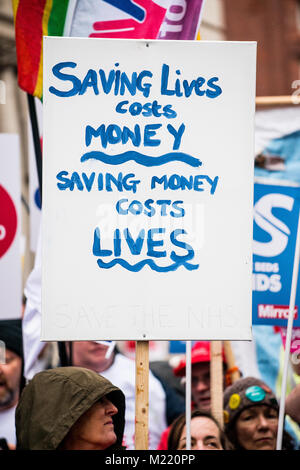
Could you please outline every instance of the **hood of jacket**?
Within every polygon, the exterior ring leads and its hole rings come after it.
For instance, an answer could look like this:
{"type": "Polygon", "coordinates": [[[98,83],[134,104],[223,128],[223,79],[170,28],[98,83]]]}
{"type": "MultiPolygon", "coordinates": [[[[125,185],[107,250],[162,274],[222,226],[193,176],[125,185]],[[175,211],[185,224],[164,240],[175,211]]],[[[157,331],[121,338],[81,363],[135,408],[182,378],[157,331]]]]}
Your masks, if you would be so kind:
{"type": "Polygon", "coordinates": [[[16,421],[17,449],[56,450],[76,421],[99,400],[105,396],[118,408],[118,413],[113,416],[114,430],[117,436],[117,442],[108,449],[120,448],[122,443],[125,420],[125,398],[123,392],[104,377],[90,370],[78,367],[61,367],[44,371],[35,375],[22,392],[16,411],[16,421]]]}

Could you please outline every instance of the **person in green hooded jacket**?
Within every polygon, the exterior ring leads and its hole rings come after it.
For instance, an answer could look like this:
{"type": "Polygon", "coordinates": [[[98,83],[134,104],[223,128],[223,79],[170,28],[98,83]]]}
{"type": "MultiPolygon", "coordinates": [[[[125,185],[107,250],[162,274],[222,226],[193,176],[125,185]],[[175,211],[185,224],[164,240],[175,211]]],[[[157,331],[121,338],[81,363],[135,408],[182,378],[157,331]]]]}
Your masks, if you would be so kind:
{"type": "Polygon", "coordinates": [[[36,374],[23,391],[16,410],[16,422],[17,450],[117,450],[123,450],[122,444],[125,421],[125,397],[122,391],[102,376],[90,370],[78,367],[59,367],[36,374]]]}

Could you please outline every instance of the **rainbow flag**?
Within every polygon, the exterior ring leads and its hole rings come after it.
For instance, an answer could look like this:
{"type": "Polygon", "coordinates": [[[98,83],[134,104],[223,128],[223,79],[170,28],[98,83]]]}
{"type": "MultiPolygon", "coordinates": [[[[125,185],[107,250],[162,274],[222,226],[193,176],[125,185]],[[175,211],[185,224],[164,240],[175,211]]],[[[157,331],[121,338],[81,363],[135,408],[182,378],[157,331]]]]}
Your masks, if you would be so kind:
{"type": "Polygon", "coordinates": [[[15,27],[17,57],[18,73],[18,82],[20,87],[25,91],[37,97],[42,98],[43,82],[43,74],[42,70],[43,64],[43,48],[42,39],[44,35],[63,36],[69,1],[70,0],[13,0],[13,8],[15,27]]]}
{"type": "Polygon", "coordinates": [[[176,39],[195,39],[199,26],[204,0],[189,0],[185,8],[178,6],[176,0],[18,0],[12,0],[14,14],[19,86],[28,93],[42,99],[42,77],[43,57],[42,40],[43,36],[71,36],[96,38],[107,37],[119,38],[176,39]]]}

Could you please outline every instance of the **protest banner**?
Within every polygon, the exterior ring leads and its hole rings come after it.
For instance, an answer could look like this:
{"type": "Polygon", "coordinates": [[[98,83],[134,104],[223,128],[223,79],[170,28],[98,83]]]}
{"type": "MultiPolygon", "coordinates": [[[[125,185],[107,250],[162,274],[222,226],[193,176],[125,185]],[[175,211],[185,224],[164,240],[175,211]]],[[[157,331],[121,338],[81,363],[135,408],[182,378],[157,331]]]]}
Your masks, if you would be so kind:
{"type": "Polygon", "coordinates": [[[69,35],[76,37],[107,38],[112,38],[135,39],[142,38],[153,39],[157,38],[160,28],[171,0],[138,0],[133,2],[132,0],[87,0],[80,0],[77,4],[72,18],[72,22],[69,35]]]}
{"type": "MultiPolygon", "coordinates": [[[[256,344],[260,351],[259,364],[260,373],[268,377],[268,385],[277,390],[280,401],[279,423],[277,437],[277,449],[281,449],[285,408],[285,399],[288,385],[293,387],[293,379],[288,381],[294,317],[297,305],[299,254],[299,201],[292,202],[287,195],[275,194],[274,205],[268,196],[265,201],[269,207],[261,207],[265,219],[264,228],[267,238],[260,240],[272,249],[279,247],[278,260],[282,260],[286,254],[286,269],[289,280],[289,285],[285,284],[284,310],[280,304],[276,310],[272,305],[264,312],[275,318],[268,320],[269,324],[282,324],[286,326],[275,326],[271,329],[262,329],[265,333],[261,335],[256,328],[256,344]],[[282,328],[286,330],[284,359],[282,368],[281,358],[280,340],[275,339],[276,335],[275,331],[282,328]],[[289,252],[285,254],[285,245],[294,247],[289,252]],[[291,220],[290,214],[292,206],[295,211],[291,220]],[[278,321],[278,315],[284,316],[285,320],[278,321]],[[281,200],[285,200],[285,204],[277,204],[281,200]],[[288,208],[287,200],[292,205],[288,208]],[[269,227],[272,222],[273,228],[269,227]],[[282,233],[278,233],[278,228],[282,233]]],[[[300,174],[299,170],[298,143],[300,135],[298,122],[299,110],[296,106],[283,109],[277,108],[266,111],[259,111],[256,116],[256,162],[255,175],[275,185],[296,186],[295,192],[299,195],[300,174]]],[[[284,102],[284,97],[265,97],[263,101],[274,106],[284,102]]],[[[277,291],[281,290],[281,278],[278,278],[277,291]]],[[[297,104],[292,95],[289,99],[290,104],[297,104]]],[[[258,98],[257,105],[261,102],[258,98]]]]}
{"type": "Polygon", "coordinates": [[[42,340],[109,339],[113,340],[216,339],[251,339],[251,276],[253,141],[255,73],[255,43],[211,43],[44,38],[44,175],[42,340]],[[236,275],[241,280],[238,292],[232,282],[236,275]],[[231,120],[226,119],[229,107],[231,120]],[[195,71],[195,59],[199,65],[195,71]]]}
{"type": "Polygon", "coordinates": [[[255,43],[179,42],[58,38],[44,38],[44,184],[45,200],[43,224],[42,340],[110,339],[114,340],[215,339],[251,339],[251,294],[253,135],[255,92],[255,43]],[[239,279],[239,290],[235,287],[234,279],[239,279]]]}
{"type": "Polygon", "coordinates": [[[165,15],[164,20],[159,30],[158,39],[173,40],[186,40],[195,39],[198,32],[204,7],[205,0],[183,0],[179,2],[176,0],[170,0],[168,9],[165,15]]]}
{"type": "MultiPolygon", "coordinates": [[[[257,178],[254,187],[254,206],[253,259],[253,324],[258,324],[286,326],[289,312],[289,304],[293,265],[292,261],[294,257],[300,200],[300,186],[296,183],[288,183],[281,180],[269,180],[257,178]]],[[[294,315],[294,326],[300,326],[300,320],[298,309],[300,298],[300,291],[298,287],[294,315]]]]}
{"type": "Polygon", "coordinates": [[[21,317],[21,257],[20,234],[20,212],[21,190],[19,150],[19,143],[18,136],[13,134],[0,134],[0,146],[1,150],[0,169],[0,259],[1,307],[0,319],[15,319],[21,317]]]}
{"type": "Polygon", "coordinates": [[[283,431],[285,403],[289,358],[291,349],[293,325],[299,326],[298,308],[299,302],[299,281],[298,277],[299,261],[299,240],[300,188],[299,184],[282,180],[261,179],[257,178],[254,193],[254,226],[253,259],[253,324],[266,324],[287,327],[285,333],[284,340],[286,347],[282,377],[277,444],[277,450],[281,450],[283,431]]]}
{"type": "Polygon", "coordinates": [[[296,299],[298,279],[300,258],[300,208],[298,208],[298,216],[295,251],[293,258],[293,266],[291,286],[290,293],[289,308],[286,337],[286,346],[282,378],[281,391],[279,415],[276,448],[277,450],[281,450],[282,446],[283,431],[285,418],[285,404],[287,383],[287,379],[289,363],[289,355],[291,347],[295,305],[296,299]]]}

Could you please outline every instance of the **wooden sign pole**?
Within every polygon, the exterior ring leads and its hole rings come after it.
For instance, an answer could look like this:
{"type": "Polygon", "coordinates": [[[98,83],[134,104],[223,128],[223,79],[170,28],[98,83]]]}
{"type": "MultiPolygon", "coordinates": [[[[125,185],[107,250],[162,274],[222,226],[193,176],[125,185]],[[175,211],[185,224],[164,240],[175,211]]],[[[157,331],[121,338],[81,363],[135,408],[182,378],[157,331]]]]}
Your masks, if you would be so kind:
{"type": "Polygon", "coordinates": [[[136,354],[135,358],[136,364],[136,382],[135,389],[136,387],[135,402],[135,450],[148,450],[148,429],[149,395],[149,341],[136,341],[136,354]]]}
{"type": "Polygon", "coordinates": [[[222,341],[211,341],[210,346],[210,375],[211,404],[211,414],[215,417],[223,428],[223,372],[222,349],[222,341]]]}

